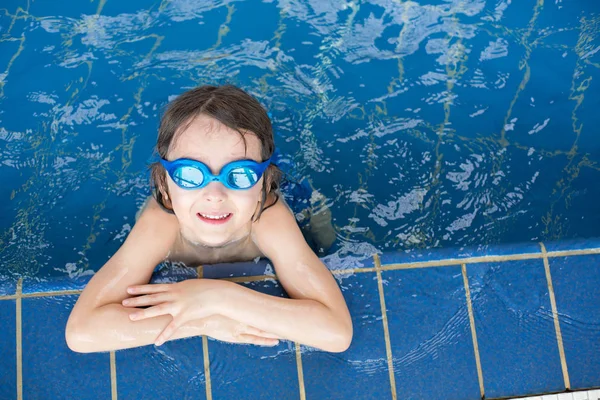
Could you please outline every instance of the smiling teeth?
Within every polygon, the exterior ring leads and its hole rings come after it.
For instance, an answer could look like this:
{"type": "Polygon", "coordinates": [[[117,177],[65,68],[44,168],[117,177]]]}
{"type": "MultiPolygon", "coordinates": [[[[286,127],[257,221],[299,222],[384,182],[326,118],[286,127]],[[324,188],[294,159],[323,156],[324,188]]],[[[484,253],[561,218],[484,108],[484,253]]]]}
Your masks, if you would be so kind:
{"type": "Polygon", "coordinates": [[[231,214],[226,214],[219,216],[213,216],[202,214],[200,213],[201,216],[208,219],[223,219],[229,216],[231,214]]]}

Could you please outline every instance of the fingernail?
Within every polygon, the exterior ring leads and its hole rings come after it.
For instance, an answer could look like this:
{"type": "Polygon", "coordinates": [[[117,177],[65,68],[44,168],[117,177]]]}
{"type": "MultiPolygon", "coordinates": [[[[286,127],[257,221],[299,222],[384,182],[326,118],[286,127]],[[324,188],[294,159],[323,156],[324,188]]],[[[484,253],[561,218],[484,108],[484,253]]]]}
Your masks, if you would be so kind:
{"type": "Polygon", "coordinates": [[[123,300],[122,304],[125,305],[129,304],[131,302],[128,300],[123,300]]]}
{"type": "Polygon", "coordinates": [[[130,314],[130,318],[133,320],[137,319],[138,317],[138,315],[136,314],[130,314]]]}
{"type": "Polygon", "coordinates": [[[134,288],[129,288],[126,290],[130,293],[133,293],[134,292],[134,288]]]}

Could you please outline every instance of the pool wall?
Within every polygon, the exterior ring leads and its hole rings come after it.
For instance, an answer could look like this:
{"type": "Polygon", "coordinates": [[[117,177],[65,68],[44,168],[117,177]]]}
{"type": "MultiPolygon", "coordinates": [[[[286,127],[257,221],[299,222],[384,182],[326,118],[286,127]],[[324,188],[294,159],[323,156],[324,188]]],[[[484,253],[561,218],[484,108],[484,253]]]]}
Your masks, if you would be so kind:
{"type": "MultiPolygon", "coordinates": [[[[63,337],[68,314],[89,278],[84,280],[58,279],[42,283],[26,280],[0,283],[0,317],[4,326],[0,333],[0,399],[44,398],[113,399],[143,398],[256,399],[260,398],[309,399],[470,399],[511,397],[600,387],[600,258],[600,238],[557,242],[384,253],[362,261],[362,267],[334,271],[354,319],[354,339],[348,351],[334,354],[283,341],[276,347],[234,345],[199,336],[170,342],[160,347],[150,346],[102,353],[80,354],[69,350],[63,337]]],[[[151,282],[173,282],[197,277],[229,279],[268,294],[286,296],[267,260],[256,262],[158,270],[151,282]]]]}

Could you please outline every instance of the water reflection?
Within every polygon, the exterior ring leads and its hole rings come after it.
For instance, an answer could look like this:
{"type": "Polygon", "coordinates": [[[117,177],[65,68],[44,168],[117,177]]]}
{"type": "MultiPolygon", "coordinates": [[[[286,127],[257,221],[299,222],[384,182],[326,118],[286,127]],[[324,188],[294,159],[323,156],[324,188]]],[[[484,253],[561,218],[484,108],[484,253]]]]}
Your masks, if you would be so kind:
{"type": "Polygon", "coordinates": [[[592,105],[598,103],[599,37],[600,14],[588,4],[493,1],[393,1],[329,2],[305,0],[266,2],[202,1],[167,1],[149,8],[138,2],[77,4],[49,9],[39,3],[12,4],[0,10],[0,146],[3,203],[0,236],[2,273],[5,277],[62,275],[77,276],[97,270],[119,247],[149,189],[145,169],[155,140],[157,125],[165,104],[180,92],[200,84],[234,83],[256,95],[272,115],[278,148],[293,159],[292,173],[299,179],[306,177],[327,198],[338,238],[327,260],[334,269],[359,266],[374,252],[387,250],[597,236],[600,219],[594,200],[599,195],[600,147],[592,132],[599,121],[592,105]],[[252,22],[257,19],[264,21],[259,30],[252,22]]]}

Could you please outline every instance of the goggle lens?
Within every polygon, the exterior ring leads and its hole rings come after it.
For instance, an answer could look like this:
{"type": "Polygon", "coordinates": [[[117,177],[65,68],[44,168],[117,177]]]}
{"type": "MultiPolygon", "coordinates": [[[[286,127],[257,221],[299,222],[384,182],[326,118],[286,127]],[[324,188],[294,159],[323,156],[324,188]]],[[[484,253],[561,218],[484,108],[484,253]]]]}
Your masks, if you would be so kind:
{"type": "Polygon", "coordinates": [[[230,185],[237,188],[244,189],[250,188],[256,184],[258,180],[257,174],[251,169],[247,167],[240,167],[232,170],[228,173],[227,180],[230,185]]]}
{"type": "Polygon", "coordinates": [[[201,185],[204,179],[204,174],[198,169],[191,166],[181,166],[175,170],[172,177],[174,181],[178,185],[183,188],[193,188],[197,187],[201,185]]]}

